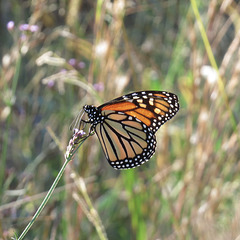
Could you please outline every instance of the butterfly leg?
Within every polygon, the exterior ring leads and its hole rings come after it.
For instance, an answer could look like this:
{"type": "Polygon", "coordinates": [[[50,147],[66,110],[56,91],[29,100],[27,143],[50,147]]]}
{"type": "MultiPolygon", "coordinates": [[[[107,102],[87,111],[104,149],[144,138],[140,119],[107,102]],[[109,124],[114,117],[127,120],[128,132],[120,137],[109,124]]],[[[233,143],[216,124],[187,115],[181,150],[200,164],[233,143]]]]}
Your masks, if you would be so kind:
{"type": "MultiPolygon", "coordinates": [[[[90,120],[84,120],[82,118],[79,125],[80,129],[84,129],[88,123],[89,124],[90,124],[90,120]]],[[[87,137],[94,134],[94,129],[92,125],[90,125],[88,132],[89,133],[85,136],[87,137]]]]}

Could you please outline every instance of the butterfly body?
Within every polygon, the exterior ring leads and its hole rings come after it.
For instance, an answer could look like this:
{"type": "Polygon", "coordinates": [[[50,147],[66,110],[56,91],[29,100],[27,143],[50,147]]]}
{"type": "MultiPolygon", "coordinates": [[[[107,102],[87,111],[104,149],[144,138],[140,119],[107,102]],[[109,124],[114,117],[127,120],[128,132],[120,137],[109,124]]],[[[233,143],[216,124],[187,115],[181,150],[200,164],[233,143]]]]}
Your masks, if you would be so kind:
{"type": "Polygon", "coordinates": [[[82,108],[87,114],[89,118],[87,122],[92,126],[90,132],[96,132],[101,144],[106,157],[111,166],[116,169],[127,169],[136,167],[144,163],[150,159],[155,152],[156,144],[156,139],[155,134],[159,127],[172,118],[176,114],[179,109],[179,103],[176,95],[168,92],[152,91],[142,91],[133,93],[117,98],[98,107],[90,105],[86,105],[82,108]]]}
{"type": "Polygon", "coordinates": [[[92,128],[94,128],[99,122],[100,124],[102,119],[103,121],[103,116],[101,115],[101,111],[96,107],[92,105],[85,105],[83,108],[86,113],[87,113],[89,118],[89,122],[92,124],[92,128]]]}

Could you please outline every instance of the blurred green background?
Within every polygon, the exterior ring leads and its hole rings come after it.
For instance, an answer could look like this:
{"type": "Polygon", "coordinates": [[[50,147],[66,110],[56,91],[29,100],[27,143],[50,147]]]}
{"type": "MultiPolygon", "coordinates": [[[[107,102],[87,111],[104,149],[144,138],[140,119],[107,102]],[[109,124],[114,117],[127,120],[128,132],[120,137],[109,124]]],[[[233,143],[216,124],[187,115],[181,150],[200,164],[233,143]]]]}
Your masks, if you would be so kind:
{"type": "Polygon", "coordinates": [[[219,0],[199,1],[176,0],[150,1],[118,0],[112,1],[94,0],[48,1],[13,0],[0,3],[0,54],[1,58],[0,77],[0,239],[10,239],[15,233],[19,236],[39,206],[63,164],[65,151],[72,134],[68,127],[84,104],[99,105],[114,98],[130,92],[142,90],[166,90],[178,95],[181,108],[177,115],[157,132],[157,152],[150,161],[142,166],[132,170],[116,171],[107,163],[96,135],[91,137],[84,143],[68,166],[51,199],[24,239],[129,239],[146,240],[203,239],[234,240],[240,238],[240,153],[239,149],[240,73],[240,4],[236,1],[219,0]]]}

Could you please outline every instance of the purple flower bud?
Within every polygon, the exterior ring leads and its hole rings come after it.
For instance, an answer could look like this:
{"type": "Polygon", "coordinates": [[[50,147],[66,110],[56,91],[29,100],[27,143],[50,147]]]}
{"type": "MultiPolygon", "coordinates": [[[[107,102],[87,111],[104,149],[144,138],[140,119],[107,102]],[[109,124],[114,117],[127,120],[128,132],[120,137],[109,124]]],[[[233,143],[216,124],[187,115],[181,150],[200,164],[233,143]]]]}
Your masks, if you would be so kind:
{"type": "Polygon", "coordinates": [[[56,83],[52,80],[50,80],[49,82],[48,80],[47,86],[50,88],[52,88],[55,84],[56,83]]]}
{"type": "Polygon", "coordinates": [[[14,26],[15,25],[13,21],[9,21],[7,24],[7,28],[9,31],[13,30],[14,26]]]}
{"type": "Polygon", "coordinates": [[[25,31],[29,30],[29,24],[21,24],[19,27],[20,32],[21,31],[25,31]]]}
{"type": "Polygon", "coordinates": [[[29,28],[30,31],[32,32],[36,32],[40,29],[39,28],[37,25],[30,25],[29,28]]]}
{"type": "Polygon", "coordinates": [[[85,68],[86,65],[85,62],[81,61],[78,63],[78,68],[81,69],[85,68]]]}
{"type": "Polygon", "coordinates": [[[83,137],[86,133],[82,130],[80,130],[76,128],[74,130],[74,137],[79,138],[83,137]]]}
{"type": "Polygon", "coordinates": [[[77,59],[72,58],[71,59],[70,58],[68,62],[71,66],[75,66],[77,61],[75,60],[77,59]]]}
{"type": "Polygon", "coordinates": [[[104,84],[102,82],[98,82],[100,83],[93,84],[93,87],[96,91],[101,92],[104,90],[104,84]]]}

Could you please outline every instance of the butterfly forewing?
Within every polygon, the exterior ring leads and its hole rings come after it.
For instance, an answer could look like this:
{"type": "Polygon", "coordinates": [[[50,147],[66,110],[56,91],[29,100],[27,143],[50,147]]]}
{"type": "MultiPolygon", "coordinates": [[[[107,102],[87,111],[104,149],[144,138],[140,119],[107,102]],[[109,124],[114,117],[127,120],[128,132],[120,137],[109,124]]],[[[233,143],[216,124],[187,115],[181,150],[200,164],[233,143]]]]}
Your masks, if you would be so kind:
{"type": "Polygon", "coordinates": [[[85,105],[84,110],[88,115],[91,126],[96,132],[101,144],[106,157],[111,166],[117,169],[126,169],[138,166],[149,160],[155,151],[156,143],[155,133],[159,128],[162,125],[176,114],[179,109],[178,99],[176,95],[168,92],[152,91],[142,91],[133,93],[117,98],[98,107],[85,105]]]}
{"type": "Polygon", "coordinates": [[[147,91],[143,92],[137,92],[126,95],[115,99],[109,102],[104,104],[99,107],[102,111],[106,110],[110,110],[122,112],[130,116],[132,116],[138,119],[149,127],[150,127],[153,132],[157,131],[159,127],[169,120],[178,112],[179,108],[178,98],[175,94],[167,92],[153,91],[147,91]]]}

